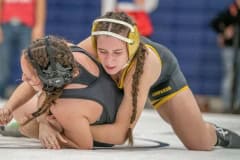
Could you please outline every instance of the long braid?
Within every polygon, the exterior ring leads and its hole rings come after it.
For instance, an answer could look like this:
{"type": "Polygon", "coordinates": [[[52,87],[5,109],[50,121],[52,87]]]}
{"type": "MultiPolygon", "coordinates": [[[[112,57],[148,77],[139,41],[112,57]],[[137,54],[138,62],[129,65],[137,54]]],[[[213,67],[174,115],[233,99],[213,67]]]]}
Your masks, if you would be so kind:
{"type": "MultiPolygon", "coordinates": [[[[131,124],[135,121],[137,113],[137,108],[138,94],[139,88],[138,88],[141,76],[143,74],[143,70],[145,58],[146,56],[145,54],[146,50],[143,44],[141,42],[139,48],[137,51],[136,56],[135,54],[136,60],[136,66],[135,71],[132,78],[132,92],[131,90],[132,98],[132,115],[130,120],[130,124],[131,124]]],[[[130,126],[127,133],[127,137],[130,145],[133,145],[133,140],[132,129],[130,126]]]]}

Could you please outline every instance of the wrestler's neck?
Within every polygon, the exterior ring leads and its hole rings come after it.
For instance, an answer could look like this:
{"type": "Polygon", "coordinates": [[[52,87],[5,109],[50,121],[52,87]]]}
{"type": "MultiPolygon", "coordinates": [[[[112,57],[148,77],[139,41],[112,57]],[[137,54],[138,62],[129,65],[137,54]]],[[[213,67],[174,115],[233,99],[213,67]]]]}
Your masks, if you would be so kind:
{"type": "Polygon", "coordinates": [[[119,83],[123,73],[124,69],[123,69],[117,73],[113,75],[111,75],[111,78],[118,84],[119,83]]]}

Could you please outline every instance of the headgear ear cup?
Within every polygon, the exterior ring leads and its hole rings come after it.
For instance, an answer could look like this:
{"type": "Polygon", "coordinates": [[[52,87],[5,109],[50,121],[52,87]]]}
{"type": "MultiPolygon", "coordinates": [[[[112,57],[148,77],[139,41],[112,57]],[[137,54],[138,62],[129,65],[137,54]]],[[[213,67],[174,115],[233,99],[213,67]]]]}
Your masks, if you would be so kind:
{"type": "Polygon", "coordinates": [[[134,41],[132,42],[134,43],[129,43],[126,45],[128,46],[129,58],[130,62],[134,56],[135,56],[136,52],[139,47],[140,41],[140,35],[136,25],[135,25],[133,26],[134,30],[133,32],[130,31],[128,35],[128,38],[134,41]]]}
{"type": "MultiPolygon", "coordinates": [[[[91,37],[92,45],[95,51],[97,51],[97,47],[96,38],[94,35],[91,35],[91,37]]],[[[95,32],[96,30],[97,23],[93,22],[92,26],[91,33],[95,32]]]]}

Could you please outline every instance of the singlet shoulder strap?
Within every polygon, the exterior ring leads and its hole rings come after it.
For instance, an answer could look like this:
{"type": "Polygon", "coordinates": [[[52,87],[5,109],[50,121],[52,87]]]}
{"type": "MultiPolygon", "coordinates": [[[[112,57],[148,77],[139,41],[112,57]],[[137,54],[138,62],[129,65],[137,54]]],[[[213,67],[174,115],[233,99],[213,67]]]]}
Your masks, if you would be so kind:
{"type": "MultiPolygon", "coordinates": [[[[78,64],[79,68],[81,71],[81,73],[77,78],[73,79],[73,83],[80,83],[84,84],[89,85],[95,81],[98,77],[95,76],[90,73],[89,72],[89,71],[85,69],[85,67],[80,64],[78,64]]],[[[99,64],[99,62],[98,62],[90,55],[89,55],[87,51],[82,48],[81,48],[77,46],[70,46],[71,51],[74,52],[80,52],[82,54],[87,55],[85,56],[89,57],[98,67],[101,75],[102,70],[99,64]]]]}
{"type": "Polygon", "coordinates": [[[88,51],[87,51],[84,49],[78,46],[74,45],[72,46],[70,46],[71,51],[74,52],[80,52],[87,56],[93,61],[95,62],[93,63],[97,63],[95,64],[99,66],[100,65],[98,61],[89,54],[88,51]]]}

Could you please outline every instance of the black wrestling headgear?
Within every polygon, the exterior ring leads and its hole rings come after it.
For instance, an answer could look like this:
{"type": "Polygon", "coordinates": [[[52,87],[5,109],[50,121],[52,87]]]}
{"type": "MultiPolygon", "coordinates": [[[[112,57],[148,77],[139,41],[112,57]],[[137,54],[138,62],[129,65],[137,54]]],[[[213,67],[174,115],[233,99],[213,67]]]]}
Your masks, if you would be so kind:
{"type": "Polygon", "coordinates": [[[28,49],[27,53],[30,60],[32,64],[35,68],[37,72],[39,77],[43,84],[43,90],[50,92],[56,89],[56,88],[60,88],[69,83],[72,81],[72,67],[63,67],[60,63],[56,62],[53,56],[53,51],[51,46],[49,46],[49,38],[48,36],[44,38],[46,46],[46,52],[49,59],[49,63],[47,67],[44,68],[40,66],[39,65],[36,61],[36,60],[33,59],[30,48],[28,49]]]}

